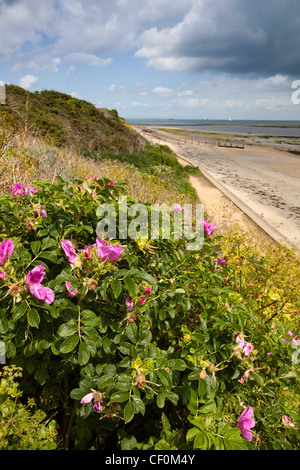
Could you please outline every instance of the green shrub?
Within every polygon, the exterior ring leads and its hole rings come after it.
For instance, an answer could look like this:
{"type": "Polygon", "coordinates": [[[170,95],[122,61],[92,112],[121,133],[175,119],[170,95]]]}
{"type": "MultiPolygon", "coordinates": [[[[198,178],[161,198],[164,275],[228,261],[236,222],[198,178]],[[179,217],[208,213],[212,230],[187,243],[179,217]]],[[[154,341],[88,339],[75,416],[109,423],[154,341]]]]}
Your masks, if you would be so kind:
{"type": "Polygon", "coordinates": [[[2,372],[0,372],[0,450],[55,450],[57,446],[56,440],[57,436],[56,424],[53,419],[49,422],[45,421],[46,413],[38,409],[33,399],[28,399],[27,405],[21,402],[22,394],[20,390],[18,381],[22,380],[22,373],[21,369],[14,366],[9,367],[4,367],[2,372]]]}
{"type": "MultiPolygon", "coordinates": [[[[112,262],[103,259],[95,246],[97,224],[103,216],[99,206],[104,203],[112,204],[119,219],[120,213],[118,201],[125,191],[122,183],[109,185],[110,179],[51,183],[36,181],[34,194],[4,195],[0,200],[1,247],[0,314],[0,338],[5,344],[7,360],[24,371],[21,386],[24,395],[39,400],[40,409],[57,420],[63,449],[200,449],[204,450],[259,449],[299,449],[299,351],[296,338],[299,333],[294,324],[283,324],[276,317],[271,324],[253,312],[250,304],[227,281],[231,261],[229,256],[225,264],[220,251],[221,238],[214,232],[205,236],[201,250],[186,250],[186,239],[122,239],[119,232],[111,242],[115,250],[123,250],[112,262]],[[248,431],[254,435],[248,440],[238,427],[241,412],[253,410],[255,426],[248,431]],[[62,248],[62,240],[73,242],[69,252],[62,248]],[[31,273],[35,267],[37,279],[31,273]]],[[[136,202],[128,196],[128,206],[136,202]]]]}

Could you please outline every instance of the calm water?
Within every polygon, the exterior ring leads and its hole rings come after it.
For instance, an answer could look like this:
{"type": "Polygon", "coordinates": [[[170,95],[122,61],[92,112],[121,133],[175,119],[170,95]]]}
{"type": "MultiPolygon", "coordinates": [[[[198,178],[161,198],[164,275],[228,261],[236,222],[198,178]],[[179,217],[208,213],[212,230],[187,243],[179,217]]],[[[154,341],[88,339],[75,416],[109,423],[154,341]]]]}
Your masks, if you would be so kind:
{"type": "Polygon", "coordinates": [[[193,130],[198,130],[206,132],[214,132],[242,134],[251,134],[290,137],[300,137],[300,121],[276,121],[242,120],[233,121],[225,120],[203,120],[153,119],[128,119],[127,122],[132,125],[159,127],[170,127],[193,130]]]}

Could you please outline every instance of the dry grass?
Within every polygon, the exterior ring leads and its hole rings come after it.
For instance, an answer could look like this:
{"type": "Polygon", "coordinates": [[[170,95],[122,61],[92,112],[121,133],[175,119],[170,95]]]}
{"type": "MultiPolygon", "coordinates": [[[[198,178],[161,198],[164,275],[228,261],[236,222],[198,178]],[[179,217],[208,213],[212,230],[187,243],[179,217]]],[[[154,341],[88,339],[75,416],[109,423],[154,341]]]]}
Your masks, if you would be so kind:
{"type": "Polygon", "coordinates": [[[33,180],[49,180],[53,183],[59,177],[70,179],[77,177],[85,179],[89,176],[106,177],[115,182],[126,182],[130,195],[139,202],[158,203],[164,203],[168,204],[190,202],[189,198],[178,191],[170,182],[166,184],[162,177],[162,172],[158,169],[155,175],[140,172],[136,167],[127,163],[105,159],[96,161],[85,157],[71,149],[51,147],[42,140],[35,137],[28,136],[24,140],[22,135],[13,134],[0,149],[0,192],[7,192],[9,187],[14,184],[23,182],[28,187],[33,180]]]}

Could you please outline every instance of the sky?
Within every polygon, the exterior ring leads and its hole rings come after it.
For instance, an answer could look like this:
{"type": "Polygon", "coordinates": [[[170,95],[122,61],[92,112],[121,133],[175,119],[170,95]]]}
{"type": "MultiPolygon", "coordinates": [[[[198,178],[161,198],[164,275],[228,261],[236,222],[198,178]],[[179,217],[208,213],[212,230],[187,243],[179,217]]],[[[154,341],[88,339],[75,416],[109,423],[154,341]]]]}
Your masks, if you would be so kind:
{"type": "Polygon", "coordinates": [[[217,119],[300,120],[300,100],[292,100],[293,95],[300,87],[300,0],[36,0],[0,0],[0,83],[19,85],[31,91],[56,90],[90,102],[100,108],[117,109],[119,115],[127,119],[217,119]]]}

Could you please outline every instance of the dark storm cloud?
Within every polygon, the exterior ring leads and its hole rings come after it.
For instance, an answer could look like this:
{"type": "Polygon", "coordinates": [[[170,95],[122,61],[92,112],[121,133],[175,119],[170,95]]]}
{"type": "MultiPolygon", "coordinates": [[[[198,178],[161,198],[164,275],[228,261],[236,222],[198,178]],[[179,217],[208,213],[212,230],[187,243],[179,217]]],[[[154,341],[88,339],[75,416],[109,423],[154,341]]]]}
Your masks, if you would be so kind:
{"type": "Polygon", "coordinates": [[[194,1],[193,6],[180,23],[170,28],[161,29],[153,28],[145,32],[142,36],[142,46],[136,55],[148,59],[149,64],[157,68],[176,70],[176,63],[179,70],[186,66],[192,70],[218,70],[225,72],[238,74],[269,75],[280,73],[295,76],[300,74],[300,0],[224,0],[220,1],[204,0],[194,1]]]}

